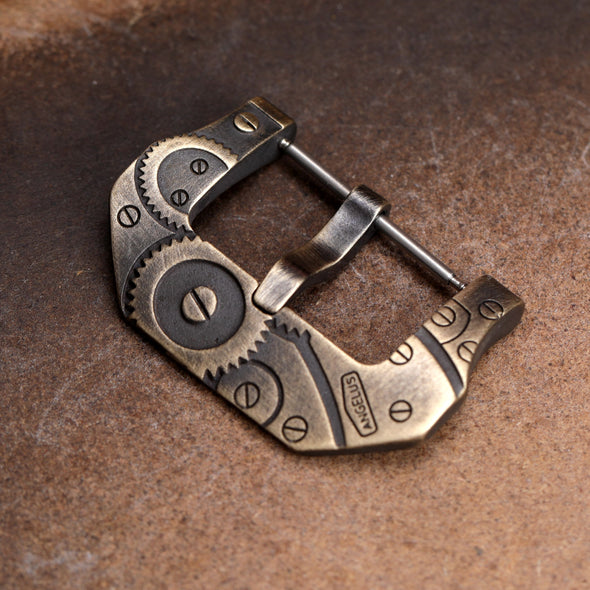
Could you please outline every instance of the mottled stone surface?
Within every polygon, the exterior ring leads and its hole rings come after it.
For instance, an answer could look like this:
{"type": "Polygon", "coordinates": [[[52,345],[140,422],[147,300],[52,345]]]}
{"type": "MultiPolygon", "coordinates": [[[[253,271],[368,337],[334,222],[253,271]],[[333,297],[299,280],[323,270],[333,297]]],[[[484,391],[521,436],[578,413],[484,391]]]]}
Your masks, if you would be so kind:
{"type": "MultiPolygon", "coordinates": [[[[590,305],[590,5],[586,2],[351,2],[169,2],[68,0],[0,3],[1,264],[0,273],[0,586],[10,588],[132,587],[137,588],[581,588],[590,585],[589,395],[590,305]],[[108,230],[108,194],[115,179],[151,140],[202,126],[254,95],[265,95],[299,122],[299,143],[348,183],[363,182],[392,200],[392,217],[469,280],[489,272],[522,296],[528,306],[522,325],[480,362],[463,408],[426,445],[406,451],[339,457],[303,457],[290,453],[193,379],[123,321],[116,304],[108,230]]],[[[384,358],[449,296],[398,253],[375,239],[334,282],[302,295],[293,308],[357,358],[370,362],[384,358]]],[[[198,231],[260,279],[284,251],[312,236],[329,217],[333,205],[289,163],[283,161],[242,182],[204,214],[198,231]]]]}

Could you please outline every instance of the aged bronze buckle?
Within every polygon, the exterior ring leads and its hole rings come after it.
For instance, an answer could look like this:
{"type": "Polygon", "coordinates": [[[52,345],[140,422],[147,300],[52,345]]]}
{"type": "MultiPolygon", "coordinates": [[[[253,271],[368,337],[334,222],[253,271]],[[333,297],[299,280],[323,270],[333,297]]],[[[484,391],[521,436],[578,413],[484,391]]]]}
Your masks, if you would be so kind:
{"type": "Polygon", "coordinates": [[[364,185],[349,189],[294,144],[295,122],[263,98],[254,98],[225,117],[197,131],[154,143],[132,163],[116,182],[111,193],[112,248],[119,302],[125,316],[160,344],[189,371],[289,447],[301,452],[322,453],[392,448],[414,444],[429,436],[464,399],[469,375],[482,354],[517,325],[524,311],[523,301],[490,276],[484,276],[465,286],[448,267],[387,218],[388,203],[364,185]],[[286,306],[299,291],[334,275],[376,231],[381,232],[416,258],[458,292],[384,361],[371,366],[357,362],[286,306]],[[326,226],[305,245],[279,259],[260,284],[215,247],[199,238],[193,229],[194,220],[205,207],[222,192],[257,169],[285,154],[289,155],[344,201],[326,226]]]}

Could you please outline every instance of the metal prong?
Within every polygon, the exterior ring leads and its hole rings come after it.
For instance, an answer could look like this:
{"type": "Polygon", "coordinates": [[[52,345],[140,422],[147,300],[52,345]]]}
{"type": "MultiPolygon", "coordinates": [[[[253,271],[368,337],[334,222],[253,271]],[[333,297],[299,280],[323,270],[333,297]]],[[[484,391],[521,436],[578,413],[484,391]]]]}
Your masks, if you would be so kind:
{"type": "MultiPolygon", "coordinates": [[[[421,262],[446,283],[461,291],[466,285],[459,280],[453,271],[395,224],[384,215],[380,215],[375,222],[375,226],[380,232],[421,262]]],[[[283,152],[289,156],[336,194],[342,201],[350,194],[351,190],[332,175],[305,152],[284,138],[279,145],[283,152]]]]}

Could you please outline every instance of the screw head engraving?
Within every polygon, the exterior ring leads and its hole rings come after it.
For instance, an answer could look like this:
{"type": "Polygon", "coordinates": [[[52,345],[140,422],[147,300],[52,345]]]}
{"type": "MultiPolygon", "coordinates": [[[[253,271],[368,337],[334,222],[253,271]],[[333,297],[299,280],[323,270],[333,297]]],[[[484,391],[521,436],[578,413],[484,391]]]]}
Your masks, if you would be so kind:
{"type": "Polygon", "coordinates": [[[203,285],[193,289],[186,294],[182,301],[182,313],[186,320],[195,323],[205,321],[211,318],[217,306],[217,298],[213,290],[203,285]]]}
{"type": "Polygon", "coordinates": [[[178,189],[173,191],[170,197],[171,202],[176,206],[181,207],[186,204],[189,198],[189,195],[187,191],[183,189],[178,189]]]}
{"type": "Polygon", "coordinates": [[[450,306],[444,306],[437,311],[436,311],[432,317],[432,320],[437,326],[444,327],[450,326],[455,321],[456,317],[456,313],[450,306]]]}
{"type": "Polygon", "coordinates": [[[200,175],[204,174],[207,170],[209,166],[208,162],[202,158],[198,158],[191,162],[190,167],[193,173],[200,175]]]}
{"type": "Polygon", "coordinates": [[[398,400],[392,404],[390,408],[390,416],[393,421],[401,423],[407,421],[411,417],[412,411],[412,407],[410,403],[405,400],[398,400]]]}
{"type": "Polygon", "coordinates": [[[243,322],[245,314],[245,298],[240,283],[229,270],[211,261],[199,259],[186,259],[172,266],[159,279],[152,296],[154,314],[156,322],[165,335],[178,345],[191,350],[205,350],[221,346],[236,334],[243,322]]]}
{"type": "Polygon", "coordinates": [[[237,387],[234,393],[234,400],[237,406],[243,409],[249,409],[256,405],[260,397],[260,389],[256,384],[249,382],[245,382],[237,387]]]}
{"type": "Polygon", "coordinates": [[[127,228],[135,226],[139,222],[140,216],[140,212],[138,208],[133,205],[124,205],[119,211],[117,215],[117,219],[120,225],[127,228]]]}
{"type": "Polygon", "coordinates": [[[306,436],[308,429],[308,425],[305,419],[300,416],[293,416],[287,419],[283,425],[282,430],[283,435],[286,440],[293,443],[298,442],[306,436]]]}
{"type": "Polygon", "coordinates": [[[480,304],[479,309],[480,314],[485,318],[491,320],[497,320],[501,318],[504,313],[504,309],[501,304],[494,300],[485,300],[480,304]]]}
{"type": "Polygon", "coordinates": [[[390,359],[394,364],[399,365],[403,365],[410,361],[413,355],[413,350],[411,346],[406,343],[402,343],[395,352],[391,355],[390,359]]]}
{"type": "Polygon", "coordinates": [[[474,341],[465,341],[459,345],[457,351],[460,358],[466,362],[471,362],[474,354],[477,348],[477,343],[474,341]]]}
{"type": "Polygon", "coordinates": [[[259,122],[257,117],[253,114],[249,112],[244,112],[236,115],[233,122],[235,127],[242,132],[247,133],[251,133],[257,130],[259,126],[259,122]]]}

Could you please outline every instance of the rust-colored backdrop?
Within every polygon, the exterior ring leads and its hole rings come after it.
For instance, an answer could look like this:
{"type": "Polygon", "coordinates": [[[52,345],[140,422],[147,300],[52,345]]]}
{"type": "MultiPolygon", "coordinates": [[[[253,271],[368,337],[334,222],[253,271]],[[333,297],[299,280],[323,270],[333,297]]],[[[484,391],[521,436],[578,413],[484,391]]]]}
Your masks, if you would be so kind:
{"type": "MultiPolygon", "coordinates": [[[[177,1],[0,1],[1,264],[0,269],[0,586],[8,588],[508,588],[584,588],[590,584],[589,398],[590,390],[590,3],[569,1],[235,2],[177,1]],[[110,257],[108,198],[114,179],[152,140],[200,127],[260,93],[299,121],[299,143],[346,183],[366,183],[392,200],[392,217],[469,280],[487,271],[523,297],[528,307],[522,324],[480,362],[465,406],[430,440],[418,449],[367,455],[309,458],[290,453],[194,380],[124,322],[117,308],[110,257]]],[[[335,281],[302,295],[295,309],[361,361],[381,360],[449,296],[395,250],[376,238],[335,281]]],[[[210,208],[200,221],[199,231],[259,279],[284,251],[302,243],[326,222],[334,206],[288,162],[280,162],[241,183],[210,208]]]]}

